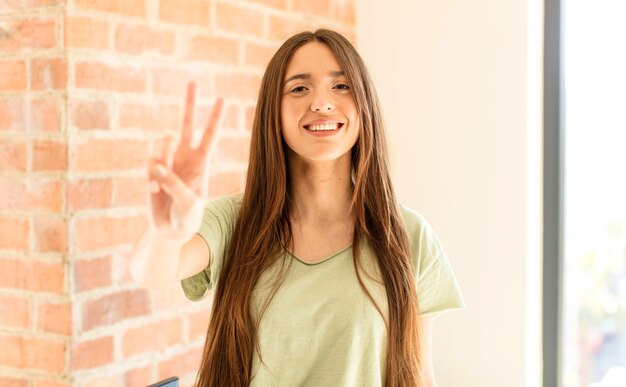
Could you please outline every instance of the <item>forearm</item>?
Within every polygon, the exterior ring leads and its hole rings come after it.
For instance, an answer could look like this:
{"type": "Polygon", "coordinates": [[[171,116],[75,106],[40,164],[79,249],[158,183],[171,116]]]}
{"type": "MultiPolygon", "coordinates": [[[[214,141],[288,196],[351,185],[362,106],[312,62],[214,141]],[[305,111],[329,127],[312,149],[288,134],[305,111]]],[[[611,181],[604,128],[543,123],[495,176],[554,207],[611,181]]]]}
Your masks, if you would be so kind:
{"type": "Polygon", "coordinates": [[[424,387],[437,387],[437,384],[434,375],[431,373],[426,373],[422,375],[422,382],[421,386],[424,387]]]}
{"type": "Polygon", "coordinates": [[[129,255],[129,267],[132,278],[139,285],[143,287],[152,288],[164,287],[176,281],[181,257],[181,250],[186,241],[165,238],[159,235],[154,229],[148,228],[139,238],[135,243],[129,255]]]}

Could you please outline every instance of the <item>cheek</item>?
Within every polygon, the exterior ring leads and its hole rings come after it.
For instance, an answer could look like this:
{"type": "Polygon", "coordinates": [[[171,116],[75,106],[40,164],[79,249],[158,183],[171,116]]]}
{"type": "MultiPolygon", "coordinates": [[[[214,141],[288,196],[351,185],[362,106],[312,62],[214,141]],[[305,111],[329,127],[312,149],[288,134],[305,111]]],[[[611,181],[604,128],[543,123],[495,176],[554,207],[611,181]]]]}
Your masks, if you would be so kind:
{"type": "Polygon", "coordinates": [[[293,103],[285,103],[284,101],[281,105],[281,121],[283,128],[287,128],[297,123],[297,119],[294,108],[293,103]]]}
{"type": "Polygon", "coordinates": [[[287,111],[287,107],[284,101],[282,101],[281,104],[280,108],[280,112],[281,124],[283,128],[284,128],[286,120],[287,111]]]}

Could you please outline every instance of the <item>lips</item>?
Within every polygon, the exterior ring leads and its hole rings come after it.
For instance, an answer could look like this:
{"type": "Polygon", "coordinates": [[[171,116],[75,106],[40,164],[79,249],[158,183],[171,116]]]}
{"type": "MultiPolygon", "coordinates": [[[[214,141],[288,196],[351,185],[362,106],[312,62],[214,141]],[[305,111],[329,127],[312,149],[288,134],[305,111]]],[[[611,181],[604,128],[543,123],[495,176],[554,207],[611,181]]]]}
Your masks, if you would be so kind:
{"type": "Polygon", "coordinates": [[[305,126],[306,129],[312,131],[331,131],[339,129],[339,128],[344,125],[340,123],[330,123],[326,124],[310,125],[305,126]]]}
{"type": "Polygon", "coordinates": [[[316,132],[317,131],[332,131],[337,130],[344,125],[342,122],[334,120],[317,120],[304,125],[304,128],[310,131],[316,132]]]}

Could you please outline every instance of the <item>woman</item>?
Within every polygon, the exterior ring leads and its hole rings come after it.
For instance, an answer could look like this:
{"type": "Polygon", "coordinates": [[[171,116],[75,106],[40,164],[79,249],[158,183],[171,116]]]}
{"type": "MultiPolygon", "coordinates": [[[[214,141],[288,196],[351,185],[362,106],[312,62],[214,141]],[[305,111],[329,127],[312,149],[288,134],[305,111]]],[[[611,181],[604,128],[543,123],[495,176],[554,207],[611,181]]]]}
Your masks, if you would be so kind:
{"type": "Polygon", "coordinates": [[[203,386],[435,386],[431,357],[431,335],[433,314],[462,305],[462,300],[441,245],[426,222],[416,213],[397,204],[389,174],[383,122],[376,94],[365,66],[355,49],[344,37],[330,30],[299,33],[286,41],[270,61],[262,81],[253,126],[246,188],[243,194],[207,202],[208,159],[222,105],[218,102],[198,148],[190,148],[193,92],[190,88],[180,144],[167,150],[162,160],[155,161],[150,170],[150,180],[159,187],[152,193],[150,227],[137,242],[131,256],[131,272],[138,283],[149,286],[181,279],[185,294],[191,299],[202,299],[210,288],[214,289],[213,309],[197,385],[203,386]]]}

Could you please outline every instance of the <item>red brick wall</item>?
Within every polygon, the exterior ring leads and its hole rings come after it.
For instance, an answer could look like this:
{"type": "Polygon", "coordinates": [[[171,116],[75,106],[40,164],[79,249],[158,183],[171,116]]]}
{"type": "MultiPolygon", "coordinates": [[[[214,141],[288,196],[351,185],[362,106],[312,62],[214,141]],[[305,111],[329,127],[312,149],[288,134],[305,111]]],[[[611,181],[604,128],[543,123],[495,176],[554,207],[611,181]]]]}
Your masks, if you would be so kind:
{"type": "Polygon", "coordinates": [[[0,0],[0,255],[0,386],[142,386],[174,374],[182,378],[185,386],[193,384],[209,315],[209,302],[186,302],[178,284],[160,292],[137,289],[130,280],[125,255],[146,223],[147,186],[145,175],[148,156],[159,152],[163,137],[177,133],[182,117],[182,99],[187,81],[194,80],[198,85],[197,127],[201,128],[216,97],[224,96],[226,110],[211,179],[211,192],[213,196],[242,189],[253,108],[264,66],[281,41],[296,31],[324,26],[339,30],[354,40],[354,0],[237,0],[0,0]]]}

